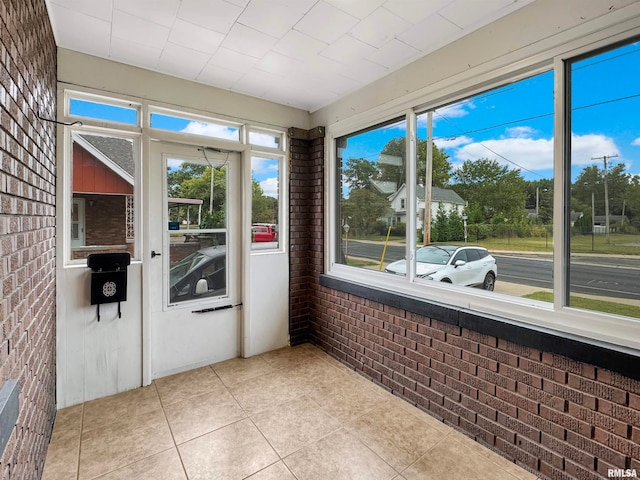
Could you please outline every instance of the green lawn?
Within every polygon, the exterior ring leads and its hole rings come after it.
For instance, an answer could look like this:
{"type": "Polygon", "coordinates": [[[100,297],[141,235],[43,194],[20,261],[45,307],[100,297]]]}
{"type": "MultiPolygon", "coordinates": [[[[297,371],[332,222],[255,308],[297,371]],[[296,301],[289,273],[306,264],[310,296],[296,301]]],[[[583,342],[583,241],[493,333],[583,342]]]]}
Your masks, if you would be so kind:
{"type": "MultiPolygon", "coordinates": [[[[620,315],[637,318],[640,318],[640,309],[638,306],[601,300],[576,296],[571,296],[570,301],[571,307],[620,315]]],[[[553,302],[553,294],[549,292],[538,291],[523,297],[548,302],[553,302]]]]}

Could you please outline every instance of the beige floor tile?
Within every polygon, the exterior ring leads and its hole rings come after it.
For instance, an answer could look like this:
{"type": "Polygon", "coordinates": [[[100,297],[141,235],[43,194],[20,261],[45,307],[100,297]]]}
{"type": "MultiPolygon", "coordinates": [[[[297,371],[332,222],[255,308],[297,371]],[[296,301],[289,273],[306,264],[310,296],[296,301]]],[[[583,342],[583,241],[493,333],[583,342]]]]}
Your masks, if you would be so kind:
{"type": "Polygon", "coordinates": [[[273,367],[277,369],[288,368],[299,365],[302,361],[303,362],[317,357],[313,352],[306,348],[296,347],[286,347],[265,353],[259,356],[262,358],[273,367]]]}
{"type": "Polygon", "coordinates": [[[397,408],[405,411],[416,417],[430,427],[435,429],[445,434],[447,434],[453,431],[452,427],[447,426],[446,424],[404,400],[379,387],[371,382],[377,390],[385,399],[391,403],[391,408],[395,409],[397,408]]]}
{"type": "Polygon", "coordinates": [[[260,356],[255,356],[250,358],[236,358],[212,365],[213,369],[226,386],[235,385],[245,381],[274,371],[275,369],[260,356]]]}
{"type": "Polygon", "coordinates": [[[222,381],[215,373],[211,367],[206,366],[178,374],[158,379],[154,381],[157,387],[162,402],[164,406],[174,403],[209,392],[223,385],[222,381]]]}
{"type": "Polygon", "coordinates": [[[252,417],[253,421],[280,456],[284,457],[303,447],[307,443],[317,440],[340,428],[340,423],[326,414],[312,401],[306,396],[277,406],[252,417]]]}
{"type": "Polygon", "coordinates": [[[189,480],[239,480],[259,471],[279,460],[278,456],[253,424],[249,418],[222,428],[181,445],[178,448],[184,464],[189,480]]]}
{"type": "Polygon", "coordinates": [[[73,428],[80,432],[83,420],[84,404],[81,404],[58,410],[56,414],[54,426],[55,429],[62,429],[73,428]]]}
{"type": "Polygon", "coordinates": [[[277,371],[229,387],[229,390],[246,412],[250,415],[256,414],[268,409],[273,406],[293,400],[301,396],[305,393],[295,386],[285,373],[277,371]]]}
{"type": "Polygon", "coordinates": [[[72,426],[65,425],[63,421],[63,427],[55,426],[48,449],[43,473],[42,480],[76,480],[78,471],[78,461],[80,446],[80,424],[76,425],[74,421],[72,426]]]}
{"type": "Polygon", "coordinates": [[[365,414],[357,418],[348,424],[348,430],[355,436],[395,469],[400,472],[417,460],[439,441],[443,439],[446,434],[429,426],[407,411],[390,402],[383,402],[365,414]]]}
{"type": "Polygon", "coordinates": [[[343,422],[348,422],[366,413],[385,400],[380,393],[372,389],[361,387],[353,378],[349,378],[330,383],[320,383],[307,389],[307,395],[319,405],[327,413],[343,422]]]}
{"type": "Polygon", "coordinates": [[[343,429],[341,429],[313,443],[285,458],[285,462],[295,476],[300,480],[348,480],[378,480],[394,478],[398,473],[356,438],[343,429]]]}
{"type": "Polygon", "coordinates": [[[174,443],[163,411],[153,411],[129,418],[127,421],[115,423],[100,429],[93,429],[83,433],[81,439],[81,446],[79,476],[80,480],[89,479],[112,471],[173,447],[174,443]]]}
{"type": "Polygon", "coordinates": [[[247,480],[296,480],[295,478],[283,462],[280,461],[266,468],[247,478],[247,480]]]}
{"type": "Polygon", "coordinates": [[[123,421],[130,417],[157,410],[162,408],[156,387],[153,385],[139,388],[118,394],[87,402],[84,405],[83,431],[85,432],[94,428],[103,428],[117,422],[123,421]]]}
{"type": "Polygon", "coordinates": [[[246,414],[226,388],[220,387],[213,391],[172,404],[165,407],[165,412],[176,443],[180,444],[245,418],[246,414]]]}
{"type": "Polygon", "coordinates": [[[475,449],[469,449],[469,445],[457,441],[454,435],[447,435],[441,442],[431,449],[416,462],[401,473],[408,480],[439,480],[443,478],[470,478],[500,480],[513,480],[517,478],[490,460],[486,454],[480,453],[475,449]]]}
{"type": "Polygon", "coordinates": [[[143,459],[132,464],[99,477],[95,480],[187,480],[181,461],[176,448],[171,449],[143,459]]]}

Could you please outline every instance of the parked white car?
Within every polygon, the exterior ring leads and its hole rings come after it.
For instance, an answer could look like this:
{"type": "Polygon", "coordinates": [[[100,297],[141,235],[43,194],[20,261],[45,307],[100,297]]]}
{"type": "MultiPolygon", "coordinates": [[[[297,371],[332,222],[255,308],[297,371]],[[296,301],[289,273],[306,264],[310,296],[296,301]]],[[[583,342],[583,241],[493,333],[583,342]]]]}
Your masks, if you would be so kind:
{"type": "MultiPolygon", "coordinates": [[[[497,268],[496,261],[485,248],[475,246],[438,245],[434,244],[422,247],[416,251],[416,273],[417,277],[459,285],[480,287],[493,292],[497,275],[497,268]]],[[[385,272],[401,275],[406,275],[406,260],[400,260],[387,265],[385,272]]]]}

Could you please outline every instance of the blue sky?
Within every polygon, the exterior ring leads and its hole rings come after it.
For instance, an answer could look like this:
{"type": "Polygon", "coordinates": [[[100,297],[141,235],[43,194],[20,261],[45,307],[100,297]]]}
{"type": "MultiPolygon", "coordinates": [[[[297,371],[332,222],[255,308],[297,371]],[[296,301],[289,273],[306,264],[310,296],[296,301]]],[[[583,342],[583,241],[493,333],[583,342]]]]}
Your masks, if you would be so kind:
{"type": "MultiPolygon", "coordinates": [[[[449,155],[454,168],[466,160],[489,158],[512,168],[519,168],[524,178],[530,181],[553,177],[553,72],[549,71],[441,108],[434,113],[434,142],[449,155]]],[[[611,160],[611,164],[624,163],[628,173],[640,174],[640,43],[632,44],[574,63],[572,70],[573,83],[572,104],[572,179],[586,166],[596,164],[602,168],[602,160],[592,160],[593,157],[619,155],[611,160]]],[[[390,139],[404,135],[404,123],[351,137],[342,159],[353,157],[376,160],[379,152],[390,139]]],[[[419,119],[419,138],[426,138],[426,114],[419,119]]]]}

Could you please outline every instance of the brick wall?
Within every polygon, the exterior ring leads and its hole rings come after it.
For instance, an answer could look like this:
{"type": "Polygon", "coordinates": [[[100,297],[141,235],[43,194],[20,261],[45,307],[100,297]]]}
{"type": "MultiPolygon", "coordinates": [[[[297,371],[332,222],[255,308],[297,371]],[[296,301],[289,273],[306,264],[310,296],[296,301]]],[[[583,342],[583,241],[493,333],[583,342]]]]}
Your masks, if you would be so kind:
{"type": "Polygon", "coordinates": [[[593,479],[607,477],[609,468],[635,468],[640,475],[640,382],[611,371],[452,324],[445,311],[427,317],[393,306],[340,289],[320,285],[324,239],[322,231],[322,175],[313,175],[304,166],[316,165],[322,155],[322,145],[299,144],[308,156],[292,157],[292,168],[299,167],[308,174],[296,188],[306,191],[300,205],[307,210],[296,210],[292,199],[292,222],[300,220],[301,238],[312,243],[296,252],[292,249],[292,314],[304,312],[303,320],[292,316],[292,326],[298,321],[308,329],[308,339],[336,358],[393,393],[470,436],[479,442],[541,477],[556,479],[593,479]],[[305,309],[293,308],[297,301],[294,291],[307,296],[305,309]]]}
{"type": "Polygon", "coordinates": [[[290,129],[290,303],[290,339],[292,346],[309,340],[309,307],[310,289],[323,269],[323,240],[324,230],[322,221],[323,201],[324,128],[317,128],[309,132],[290,129]]]}
{"type": "Polygon", "coordinates": [[[55,125],[37,119],[37,113],[48,118],[55,118],[56,74],[56,48],[44,0],[0,0],[0,332],[0,385],[8,379],[18,379],[20,387],[19,417],[4,453],[0,457],[0,479],[38,479],[42,471],[55,413],[55,177],[55,125]]]}

